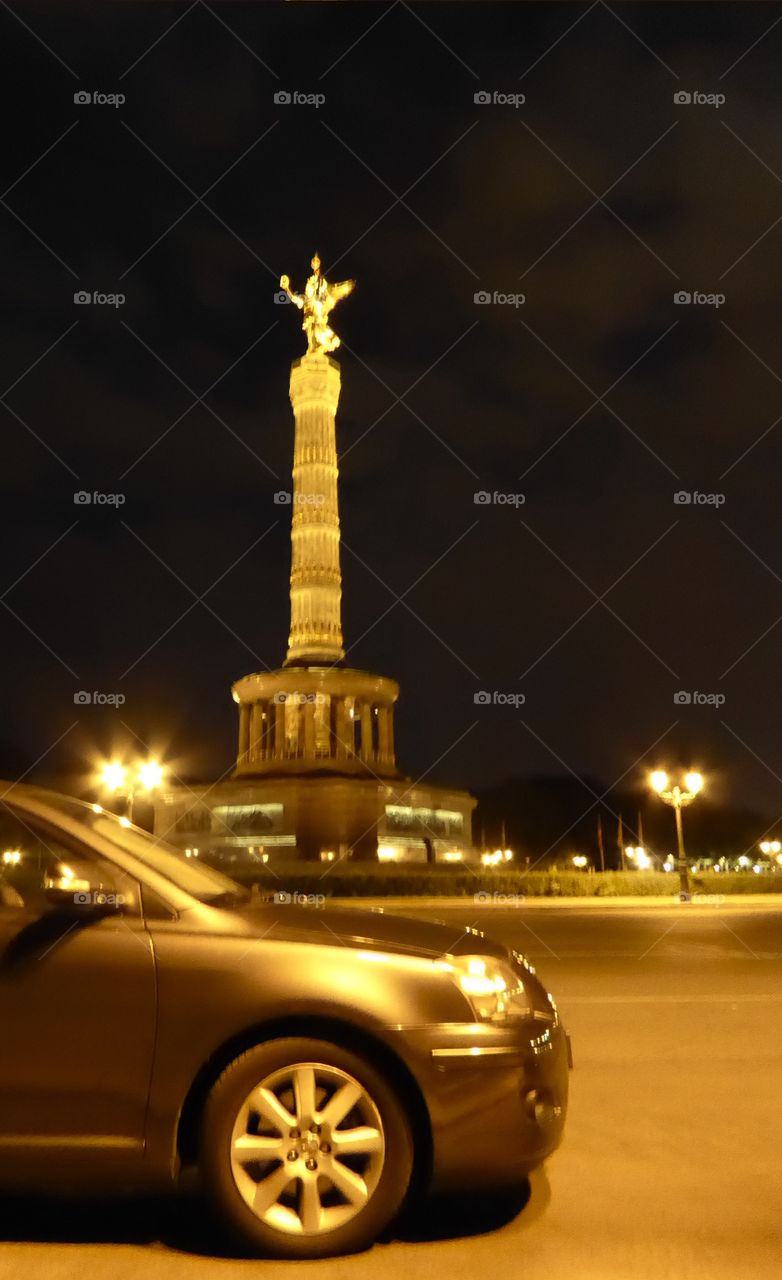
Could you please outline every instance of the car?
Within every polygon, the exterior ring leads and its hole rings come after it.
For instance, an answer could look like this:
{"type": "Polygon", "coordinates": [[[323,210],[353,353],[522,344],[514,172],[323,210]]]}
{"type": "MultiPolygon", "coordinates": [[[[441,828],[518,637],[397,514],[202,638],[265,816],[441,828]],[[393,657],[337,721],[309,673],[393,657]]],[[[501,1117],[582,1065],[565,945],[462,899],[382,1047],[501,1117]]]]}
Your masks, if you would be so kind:
{"type": "Polygon", "coordinates": [[[400,917],[376,910],[302,904],[288,891],[263,899],[102,808],[38,787],[2,784],[0,813],[0,1186],[18,1191],[158,1190],[178,1185],[191,1169],[197,1172],[219,1216],[243,1249],[266,1256],[307,1259],[359,1251],[389,1229],[405,1204],[431,1189],[487,1189],[520,1183],[560,1142],[566,1115],[570,1048],[554,1002],[524,958],[471,929],[400,917]]]}

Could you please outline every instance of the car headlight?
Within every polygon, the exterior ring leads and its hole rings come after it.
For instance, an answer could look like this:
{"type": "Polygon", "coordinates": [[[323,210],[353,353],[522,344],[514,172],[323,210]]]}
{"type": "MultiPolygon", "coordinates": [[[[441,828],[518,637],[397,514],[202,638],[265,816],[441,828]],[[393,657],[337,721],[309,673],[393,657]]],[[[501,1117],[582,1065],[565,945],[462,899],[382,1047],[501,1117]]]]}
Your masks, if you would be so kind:
{"type": "Polygon", "coordinates": [[[490,957],[448,955],[438,962],[438,966],[450,974],[470,1004],[478,1021],[502,1022],[512,1019],[530,1016],[531,1010],[529,999],[523,983],[508,964],[490,957]]]}

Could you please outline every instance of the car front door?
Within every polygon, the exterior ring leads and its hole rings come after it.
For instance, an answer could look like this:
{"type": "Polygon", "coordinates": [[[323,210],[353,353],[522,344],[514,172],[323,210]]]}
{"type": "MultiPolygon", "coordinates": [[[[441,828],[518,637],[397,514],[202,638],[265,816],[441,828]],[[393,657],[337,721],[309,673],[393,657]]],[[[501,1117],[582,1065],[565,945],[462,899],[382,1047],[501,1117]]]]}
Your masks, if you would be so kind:
{"type": "Polygon", "coordinates": [[[22,813],[14,814],[4,805],[0,807],[0,1168],[44,1165],[56,1156],[75,1156],[82,1168],[114,1157],[120,1165],[133,1165],[143,1154],[145,1115],[154,1048],[156,1012],[155,968],[151,942],[141,914],[139,885],[120,869],[74,839],[22,813]]]}

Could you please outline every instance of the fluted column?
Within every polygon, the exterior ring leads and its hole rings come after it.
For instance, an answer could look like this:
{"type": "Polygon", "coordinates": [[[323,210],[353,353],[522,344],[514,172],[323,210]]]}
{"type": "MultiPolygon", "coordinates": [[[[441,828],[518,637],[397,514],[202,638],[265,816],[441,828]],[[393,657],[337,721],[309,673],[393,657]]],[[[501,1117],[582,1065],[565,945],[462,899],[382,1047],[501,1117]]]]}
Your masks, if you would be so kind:
{"type": "Polygon", "coordinates": [[[388,762],[393,765],[395,764],[395,749],[394,726],[394,709],[393,704],[386,707],[387,715],[387,719],[386,723],[388,762]]]}
{"type": "Polygon", "coordinates": [[[371,761],[374,755],[373,748],[373,739],[372,708],[370,703],[362,703],[360,707],[361,737],[361,759],[367,761],[371,761]]]}
{"type": "Polygon", "coordinates": [[[240,762],[246,761],[248,755],[249,745],[250,721],[250,707],[246,704],[241,704],[239,714],[239,733],[238,758],[240,762]]]}
{"type": "Polygon", "coordinates": [[[340,696],[333,699],[334,713],[334,728],[335,740],[332,746],[332,754],[339,759],[345,759],[349,753],[349,741],[351,728],[344,697],[340,696]]]}
{"type": "Polygon", "coordinates": [[[261,743],[263,727],[263,707],[261,702],[251,703],[250,714],[249,751],[251,760],[258,760],[261,755],[261,743]]]}
{"type": "Polygon", "coordinates": [[[309,760],[314,759],[316,752],[315,717],[315,705],[311,702],[306,702],[301,709],[303,723],[304,757],[309,760]]]}
{"type": "Polygon", "coordinates": [[[274,755],[275,759],[280,760],[284,758],[285,754],[285,706],[284,702],[276,702],[274,705],[275,714],[274,735],[274,755]]]}
{"type": "Polygon", "coordinates": [[[344,656],[341,621],[340,533],[337,487],[338,474],[335,429],[335,418],[340,389],[339,364],[325,354],[312,352],[292,364],[290,383],[290,397],[295,419],[292,520],[291,596],[291,624],[286,664],[339,662],[344,656]]]}

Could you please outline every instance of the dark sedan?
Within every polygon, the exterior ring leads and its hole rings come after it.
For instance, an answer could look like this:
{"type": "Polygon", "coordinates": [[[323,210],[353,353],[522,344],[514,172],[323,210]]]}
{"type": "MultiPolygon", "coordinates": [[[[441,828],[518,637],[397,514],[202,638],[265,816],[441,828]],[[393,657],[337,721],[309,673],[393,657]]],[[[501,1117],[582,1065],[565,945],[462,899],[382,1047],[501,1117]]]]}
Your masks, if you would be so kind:
{"type": "Polygon", "coordinates": [[[567,1102],[568,1043],[552,1000],[523,958],[475,932],[368,911],[254,900],[233,882],[101,809],[51,792],[19,785],[3,787],[0,823],[0,1180],[5,1187],[43,1189],[164,1187],[195,1165],[224,1223],[256,1252],[290,1258],[312,1258],[363,1248],[391,1223],[408,1195],[434,1188],[487,1188],[519,1181],[559,1144],[567,1102]]]}

